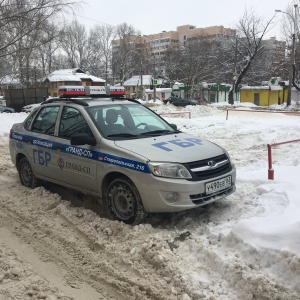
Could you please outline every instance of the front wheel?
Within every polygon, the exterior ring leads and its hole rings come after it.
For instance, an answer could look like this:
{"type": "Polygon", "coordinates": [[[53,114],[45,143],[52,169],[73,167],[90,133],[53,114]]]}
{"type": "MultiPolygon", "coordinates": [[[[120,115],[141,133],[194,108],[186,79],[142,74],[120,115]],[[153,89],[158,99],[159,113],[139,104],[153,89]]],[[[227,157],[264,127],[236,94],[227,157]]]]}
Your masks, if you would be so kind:
{"type": "Polygon", "coordinates": [[[133,183],[128,178],[124,177],[120,177],[115,179],[109,184],[106,196],[106,202],[112,216],[115,220],[121,221],[125,223],[134,225],[142,223],[145,219],[147,215],[145,210],[139,193],[137,189],[133,183]]]}
{"type": "Polygon", "coordinates": [[[21,183],[23,185],[29,188],[33,188],[32,189],[38,186],[38,180],[34,174],[34,173],[28,160],[26,157],[23,157],[20,161],[18,166],[18,170],[21,183]]]}

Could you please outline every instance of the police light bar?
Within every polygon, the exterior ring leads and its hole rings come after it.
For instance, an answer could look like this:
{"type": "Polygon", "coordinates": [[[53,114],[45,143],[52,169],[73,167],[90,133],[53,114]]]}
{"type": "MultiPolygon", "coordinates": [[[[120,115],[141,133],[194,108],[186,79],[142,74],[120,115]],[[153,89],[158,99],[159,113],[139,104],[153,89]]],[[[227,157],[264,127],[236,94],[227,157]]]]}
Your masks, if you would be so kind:
{"type": "Polygon", "coordinates": [[[64,96],[70,96],[74,97],[79,96],[85,96],[86,94],[84,87],[85,86],[60,86],[59,91],[59,96],[63,97],[64,96]]]}
{"type": "Polygon", "coordinates": [[[76,97],[80,96],[99,97],[106,97],[104,96],[110,97],[108,96],[115,97],[122,97],[126,95],[125,87],[121,86],[60,86],[59,91],[59,96],[62,97],[76,97]]]}
{"type": "Polygon", "coordinates": [[[126,95],[126,92],[124,87],[122,86],[112,86],[108,87],[110,92],[110,96],[115,97],[122,97],[126,95]]]}
{"type": "Polygon", "coordinates": [[[106,87],[104,86],[89,86],[85,87],[86,89],[86,95],[89,96],[98,95],[96,96],[101,95],[107,95],[106,87]]]}

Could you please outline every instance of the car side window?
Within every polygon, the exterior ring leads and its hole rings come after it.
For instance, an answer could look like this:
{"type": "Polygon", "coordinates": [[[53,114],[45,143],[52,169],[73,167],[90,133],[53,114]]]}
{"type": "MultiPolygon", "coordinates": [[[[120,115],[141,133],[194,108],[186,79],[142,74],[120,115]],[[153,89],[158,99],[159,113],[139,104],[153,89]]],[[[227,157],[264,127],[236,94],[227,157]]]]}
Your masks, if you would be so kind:
{"type": "Polygon", "coordinates": [[[33,122],[31,130],[35,132],[50,135],[54,135],[55,126],[59,109],[59,106],[46,106],[48,107],[44,107],[38,112],[36,117],[33,122]]]}
{"type": "Polygon", "coordinates": [[[36,111],[31,114],[31,115],[27,117],[24,123],[24,127],[26,130],[30,130],[30,126],[37,113],[37,109],[36,111]]]}
{"type": "Polygon", "coordinates": [[[80,111],[75,108],[71,107],[64,107],[61,118],[59,128],[59,137],[67,139],[70,139],[73,134],[78,133],[86,133],[91,137],[93,137],[92,130],[91,132],[90,128],[87,123],[80,111]]]}

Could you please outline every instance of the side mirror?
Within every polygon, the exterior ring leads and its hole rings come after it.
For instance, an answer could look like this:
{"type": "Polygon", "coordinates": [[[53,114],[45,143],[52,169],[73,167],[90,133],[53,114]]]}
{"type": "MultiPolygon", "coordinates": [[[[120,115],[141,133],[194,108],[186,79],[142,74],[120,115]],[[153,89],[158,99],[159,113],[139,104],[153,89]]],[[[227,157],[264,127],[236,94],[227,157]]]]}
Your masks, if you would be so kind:
{"type": "Polygon", "coordinates": [[[175,124],[170,124],[170,125],[173,129],[177,130],[177,125],[175,124]]]}
{"type": "Polygon", "coordinates": [[[73,145],[89,145],[94,146],[96,145],[96,141],[94,137],[92,137],[85,133],[77,133],[73,135],[72,134],[70,142],[72,146],[73,145]]]}

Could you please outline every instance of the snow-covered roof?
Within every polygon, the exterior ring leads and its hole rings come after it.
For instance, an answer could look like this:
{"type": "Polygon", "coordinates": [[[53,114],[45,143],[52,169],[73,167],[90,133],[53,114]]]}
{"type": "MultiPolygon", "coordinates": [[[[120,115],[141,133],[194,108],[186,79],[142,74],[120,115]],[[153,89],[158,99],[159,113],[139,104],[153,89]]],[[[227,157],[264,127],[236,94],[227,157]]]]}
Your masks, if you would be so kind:
{"type": "Polygon", "coordinates": [[[45,77],[51,82],[70,81],[81,82],[83,78],[84,79],[89,79],[94,82],[106,82],[104,79],[96,77],[97,76],[90,75],[82,70],[78,68],[73,68],[75,69],[65,69],[57,70],[53,72],[47,76],[45,77]]]}
{"type": "Polygon", "coordinates": [[[278,91],[282,90],[282,87],[281,86],[273,85],[269,87],[271,88],[270,89],[273,91],[278,91]]]}
{"type": "MultiPolygon", "coordinates": [[[[156,88],[156,92],[158,93],[163,92],[167,92],[171,93],[172,92],[172,88],[156,88]]],[[[154,91],[155,90],[146,89],[145,92],[148,93],[153,93],[154,91]]]]}
{"type": "MultiPolygon", "coordinates": [[[[141,85],[141,77],[140,75],[136,75],[127,80],[123,83],[123,86],[134,86],[141,85]]],[[[142,75],[142,84],[145,85],[151,85],[151,81],[153,77],[152,75],[142,75]]],[[[158,85],[162,84],[163,83],[163,79],[159,78],[157,80],[158,85]]]]}
{"type": "Polygon", "coordinates": [[[264,86],[266,85],[262,86],[243,86],[239,89],[242,90],[269,90],[270,87],[268,85],[264,86]]]}

